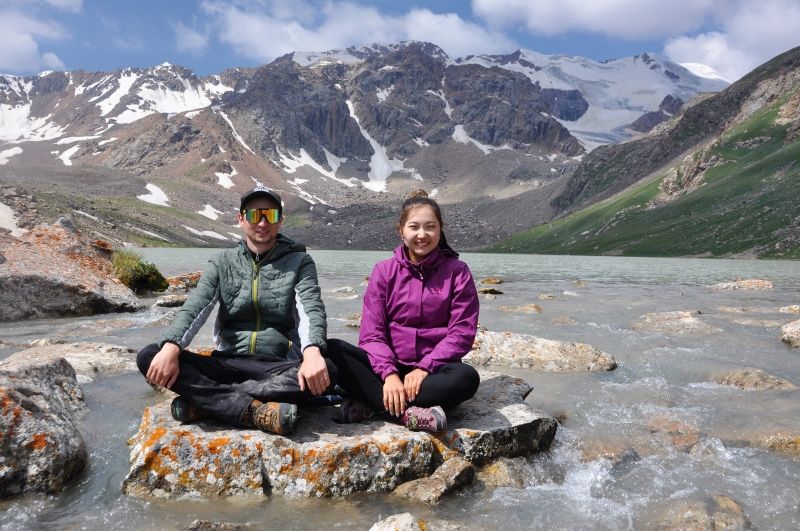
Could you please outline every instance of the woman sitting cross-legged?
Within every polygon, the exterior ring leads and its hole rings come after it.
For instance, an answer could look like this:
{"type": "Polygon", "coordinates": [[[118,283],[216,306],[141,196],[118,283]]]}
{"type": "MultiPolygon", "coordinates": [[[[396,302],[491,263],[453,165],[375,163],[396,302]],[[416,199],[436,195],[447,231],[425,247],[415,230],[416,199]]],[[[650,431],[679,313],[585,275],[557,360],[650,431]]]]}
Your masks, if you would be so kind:
{"type": "Polygon", "coordinates": [[[467,266],[449,246],[442,231],[443,223],[439,205],[419,189],[403,205],[397,227],[403,244],[394,250],[393,257],[375,264],[364,297],[358,348],[337,339],[329,339],[327,355],[339,368],[339,383],[350,395],[341,405],[341,421],[358,422],[378,413],[386,412],[400,419],[409,429],[436,432],[447,429],[445,411],[474,396],[479,384],[479,376],[474,368],[461,362],[461,358],[470,351],[475,337],[479,310],[478,296],[472,276],[467,266]]]}

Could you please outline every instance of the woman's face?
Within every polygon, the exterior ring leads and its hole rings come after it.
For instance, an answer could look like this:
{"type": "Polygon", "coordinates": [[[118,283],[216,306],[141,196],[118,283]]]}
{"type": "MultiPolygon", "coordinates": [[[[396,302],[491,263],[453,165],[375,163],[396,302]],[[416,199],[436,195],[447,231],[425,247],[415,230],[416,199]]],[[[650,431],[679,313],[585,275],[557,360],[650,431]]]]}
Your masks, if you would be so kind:
{"type": "Polygon", "coordinates": [[[409,212],[406,220],[400,229],[400,235],[405,246],[408,250],[408,254],[411,261],[416,263],[421,261],[437,247],[439,243],[441,235],[441,226],[437,218],[433,209],[427,205],[423,205],[412,208],[409,212]]]}

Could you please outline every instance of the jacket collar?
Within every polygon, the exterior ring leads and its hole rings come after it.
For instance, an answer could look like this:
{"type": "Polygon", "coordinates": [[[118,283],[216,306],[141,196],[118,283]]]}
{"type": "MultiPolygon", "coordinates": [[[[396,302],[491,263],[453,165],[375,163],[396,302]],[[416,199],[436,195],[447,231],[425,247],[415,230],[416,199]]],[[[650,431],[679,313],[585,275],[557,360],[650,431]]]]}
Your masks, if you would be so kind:
{"type": "Polygon", "coordinates": [[[408,257],[407,251],[404,245],[400,244],[394,251],[394,257],[400,264],[409,269],[416,270],[428,271],[437,267],[441,261],[445,259],[448,254],[445,250],[438,246],[420,262],[416,263],[412,262],[408,257]]]}
{"type": "MultiPolygon", "coordinates": [[[[266,254],[260,257],[259,263],[267,259],[271,262],[288,254],[294,252],[306,252],[306,247],[302,244],[296,242],[280,233],[276,236],[276,244],[266,254]]],[[[253,253],[246,245],[246,241],[243,237],[239,244],[239,253],[251,261],[255,260],[253,253]]]]}

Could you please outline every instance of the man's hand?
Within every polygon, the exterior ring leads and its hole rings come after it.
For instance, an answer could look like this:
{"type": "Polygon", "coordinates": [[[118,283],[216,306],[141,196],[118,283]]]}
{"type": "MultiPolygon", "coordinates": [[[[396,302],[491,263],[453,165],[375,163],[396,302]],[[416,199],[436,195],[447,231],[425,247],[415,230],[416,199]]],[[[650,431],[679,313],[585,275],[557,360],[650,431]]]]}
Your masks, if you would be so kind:
{"type": "Polygon", "coordinates": [[[147,373],[146,378],[151,383],[170,389],[177,379],[179,374],[179,358],[181,350],[175,343],[165,343],[152,360],[147,373]]]}
{"type": "Polygon", "coordinates": [[[326,363],[319,348],[315,346],[309,346],[303,352],[303,361],[299,370],[298,377],[299,385],[302,392],[308,388],[313,396],[320,396],[330,385],[330,378],[326,363]]]}
{"type": "Polygon", "coordinates": [[[421,387],[421,383],[428,374],[424,369],[417,368],[406,374],[404,381],[404,389],[409,402],[413,402],[418,395],[421,387]]]}
{"type": "Polygon", "coordinates": [[[385,409],[391,414],[398,417],[406,410],[406,395],[403,383],[397,373],[392,373],[385,378],[383,389],[383,399],[385,409]]]}

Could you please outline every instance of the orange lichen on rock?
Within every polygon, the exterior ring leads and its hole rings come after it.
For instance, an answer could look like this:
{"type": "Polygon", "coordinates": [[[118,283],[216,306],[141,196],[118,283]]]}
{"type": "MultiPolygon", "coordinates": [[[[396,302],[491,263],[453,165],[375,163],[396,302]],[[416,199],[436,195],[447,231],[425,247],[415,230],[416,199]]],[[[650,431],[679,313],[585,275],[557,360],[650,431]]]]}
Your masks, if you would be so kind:
{"type": "Polygon", "coordinates": [[[37,433],[32,436],[31,441],[24,446],[30,450],[41,450],[47,447],[48,443],[48,435],[45,433],[37,433]]]}
{"type": "Polygon", "coordinates": [[[209,441],[208,445],[208,449],[210,453],[215,454],[219,454],[230,442],[230,437],[219,437],[209,441]]]}

